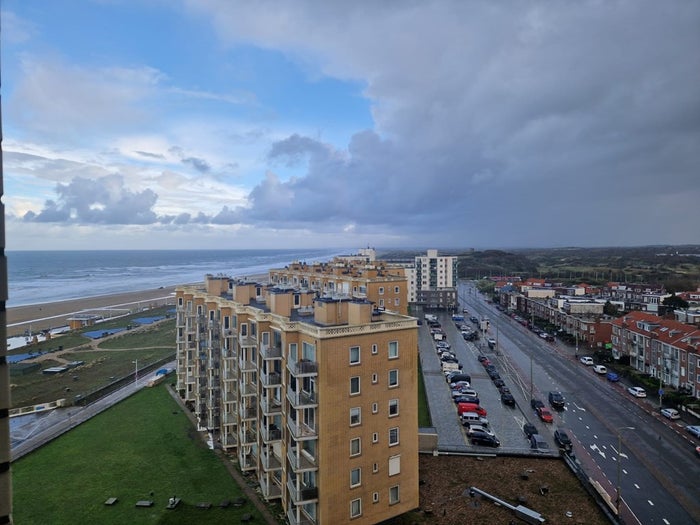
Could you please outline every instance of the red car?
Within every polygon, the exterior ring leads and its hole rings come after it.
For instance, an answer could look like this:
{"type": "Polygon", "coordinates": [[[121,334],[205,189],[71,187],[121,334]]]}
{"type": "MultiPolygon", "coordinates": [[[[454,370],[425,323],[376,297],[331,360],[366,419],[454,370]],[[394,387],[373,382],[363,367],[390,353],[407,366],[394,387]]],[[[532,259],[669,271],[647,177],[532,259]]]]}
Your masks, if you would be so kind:
{"type": "Polygon", "coordinates": [[[459,403],[457,406],[459,416],[465,412],[476,412],[479,416],[484,417],[487,415],[487,411],[477,404],[473,403],[459,403]]]}
{"type": "Polygon", "coordinates": [[[537,412],[538,415],[540,419],[544,422],[548,423],[552,423],[553,421],[553,417],[551,413],[547,408],[543,407],[538,407],[537,412]]]}

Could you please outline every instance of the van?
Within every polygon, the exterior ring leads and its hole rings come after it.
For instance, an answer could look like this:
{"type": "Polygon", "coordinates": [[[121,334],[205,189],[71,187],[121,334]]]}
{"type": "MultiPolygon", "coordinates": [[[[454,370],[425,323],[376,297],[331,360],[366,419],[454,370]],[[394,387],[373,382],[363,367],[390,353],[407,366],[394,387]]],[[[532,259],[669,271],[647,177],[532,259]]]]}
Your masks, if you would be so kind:
{"type": "Polygon", "coordinates": [[[465,412],[461,414],[461,421],[464,426],[481,425],[479,426],[488,427],[488,419],[481,417],[478,413],[474,412],[465,412]]]}
{"type": "Polygon", "coordinates": [[[466,412],[474,412],[483,417],[487,416],[487,411],[477,404],[473,403],[458,403],[457,407],[459,416],[466,412]]]}
{"type": "Polygon", "coordinates": [[[425,320],[429,322],[436,322],[437,320],[437,316],[432,314],[426,314],[425,316],[425,320]]]}

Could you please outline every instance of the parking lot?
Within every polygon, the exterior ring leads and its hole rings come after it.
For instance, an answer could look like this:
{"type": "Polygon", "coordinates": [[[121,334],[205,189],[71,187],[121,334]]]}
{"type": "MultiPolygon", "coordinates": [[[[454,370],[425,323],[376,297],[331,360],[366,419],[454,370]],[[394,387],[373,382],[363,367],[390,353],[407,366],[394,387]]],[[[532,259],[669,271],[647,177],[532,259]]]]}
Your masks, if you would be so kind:
{"type": "Polygon", "coordinates": [[[438,434],[438,448],[442,451],[462,452],[528,454],[543,454],[532,450],[523,430],[523,425],[527,422],[533,423],[549,445],[549,455],[558,455],[558,449],[552,438],[552,430],[538,418],[530,406],[530,400],[524,396],[522,372],[515,369],[501,356],[487,344],[486,338],[482,337],[477,341],[465,341],[456,324],[472,325],[476,329],[477,325],[472,323],[467,316],[465,321],[454,321],[448,313],[434,313],[450,349],[462,366],[463,372],[471,376],[471,388],[477,391],[480,399],[480,406],[486,410],[490,429],[500,441],[499,448],[471,444],[467,439],[466,428],[461,425],[456,406],[452,399],[451,390],[445,378],[431,328],[425,320],[419,328],[419,345],[421,362],[432,423],[438,434]],[[510,389],[516,401],[515,407],[507,406],[501,402],[501,394],[478,359],[479,355],[484,355],[494,364],[504,382],[510,389]]]}

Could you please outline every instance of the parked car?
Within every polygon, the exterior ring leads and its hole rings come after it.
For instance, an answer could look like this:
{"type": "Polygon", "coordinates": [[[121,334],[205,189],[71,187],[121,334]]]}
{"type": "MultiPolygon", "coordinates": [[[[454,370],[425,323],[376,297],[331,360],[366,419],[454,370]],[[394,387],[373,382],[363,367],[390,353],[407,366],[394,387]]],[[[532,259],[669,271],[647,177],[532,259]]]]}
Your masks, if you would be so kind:
{"type": "Polygon", "coordinates": [[[479,323],[479,319],[475,316],[470,316],[470,318],[469,318],[471,322],[476,324],[479,323]]]}
{"type": "Polygon", "coordinates": [[[470,425],[467,429],[467,435],[470,437],[475,434],[480,433],[484,433],[489,435],[495,437],[495,435],[492,431],[485,427],[480,425],[470,425]]]}
{"type": "Polygon", "coordinates": [[[530,403],[533,410],[537,410],[537,408],[545,406],[543,402],[541,400],[534,398],[532,399],[531,399],[530,403]]]}
{"type": "Polygon", "coordinates": [[[558,445],[562,448],[568,451],[572,449],[572,443],[568,435],[565,431],[560,429],[556,429],[554,433],[554,438],[558,445]]]}
{"type": "Polygon", "coordinates": [[[487,357],[483,355],[479,355],[477,358],[477,360],[481,363],[483,363],[485,361],[489,361],[488,357],[487,357]]]}
{"type": "Polygon", "coordinates": [[[475,412],[465,412],[460,415],[463,426],[468,427],[472,425],[478,425],[484,427],[488,427],[489,423],[487,418],[481,416],[475,412]]]}
{"type": "Polygon", "coordinates": [[[697,438],[700,438],[700,426],[694,425],[690,425],[692,426],[687,426],[685,427],[688,432],[692,435],[697,438]]]}
{"type": "Polygon", "coordinates": [[[680,415],[678,411],[676,409],[670,408],[662,408],[660,411],[663,416],[671,420],[680,419],[680,415]]]}
{"type": "Polygon", "coordinates": [[[527,438],[530,439],[530,438],[533,434],[537,434],[537,429],[534,424],[527,422],[523,425],[523,430],[527,438]]]}
{"type": "Polygon", "coordinates": [[[500,374],[497,371],[493,370],[488,370],[487,373],[491,379],[495,381],[496,380],[501,378],[500,374]]]}
{"type": "Polygon", "coordinates": [[[449,376],[449,378],[448,382],[452,383],[456,383],[461,381],[470,382],[471,382],[471,378],[470,375],[465,373],[461,371],[455,371],[454,373],[449,376]]]}
{"type": "Polygon", "coordinates": [[[548,423],[552,423],[553,421],[553,416],[551,412],[545,407],[538,407],[536,410],[538,417],[544,422],[548,423]]]}
{"type": "Polygon", "coordinates": [[[502,379],[498,378],[494,380],[493,379],[493,383],[496,388],[500,388],[499,389],[505,386],[505,382],[502,379]]]}
{"type": "Polygon", "coordinates": [[[495,339],[493,338],[488,338],[487,341],[489,348],[493,349],[496,345],[497,344],[495,339]]]}
{"type": "Polygon", "coordinates": [[[593,366],[594,364],[592,357],[588,356],[583,356],[579,359],[582,364],[589,366],[593,366]]]}
{"type": "Polygon", "coordinates": [[[597,364],[599,365],[594,365],[593,368],[594,372],[602,375],[607,373],[607,368],[603,365],[597,364]]]}
{"type": "Polygon", "coordinates": [[[534,432],[529,438],[532,449],[538,452],[545,452],[549,451],[549,446],[547,442],[544,437],[534,432]]]}
{"type": "Polygon", "coordinates": [[[460,415],[466,412],[476,412],[479,416],[483,417],[487,417],[487,411],[479,405],[472,403],[459,403],[457,406],[459,416],[460,415]]]}
{"type": "Polygon", "coordinates": [[[550,391],[548,397],[550,405],[554,408],[559,410],[564,408],[565,404],[565,400],[563,395],[559,392],[555,391],[550,391]]]}
{"type": "Polygon", "coordinates": [[[632,396],[640,398],[646,397],[646,392],[643,388],[639,387],[629,387],[627,390],[632,396]]]}
{"type": "Polygon", "coordinates": [[[498,389],[500,394],[508,393],[509,395],[511,392],[510,390],[507,386],[503,385],[502,385],[498,387],[498,389]]]}
{"type": "Polygon", "coordinates": [[[502,393],[501,395],[501,399],[502,403],[508,406],[514,407],[516,404],[514,397],[511,393],[502,393]]]}
{"type": "Polygon", "coordinates": [[[450,386],[452,390],[460,389],[465,388],[470,388],[471,384],[467,381],[461,380],[463,381],[458,381],[450,383],[450,386]]]}
{"type": "Polygon", "coordinates": [[[618,374],[614,372],[607,372],[606,377],[607,380],[611,382],[618,382],[620,378],[618,374]]]}
{"type": "Polygon", "coordinates": [[[470,434],[469,439],[473,445],[478,445],[494,447],[495,448],[500,446],[500,441],[494,436],[484,433],[475,433],[471,435],[470,434]]]}

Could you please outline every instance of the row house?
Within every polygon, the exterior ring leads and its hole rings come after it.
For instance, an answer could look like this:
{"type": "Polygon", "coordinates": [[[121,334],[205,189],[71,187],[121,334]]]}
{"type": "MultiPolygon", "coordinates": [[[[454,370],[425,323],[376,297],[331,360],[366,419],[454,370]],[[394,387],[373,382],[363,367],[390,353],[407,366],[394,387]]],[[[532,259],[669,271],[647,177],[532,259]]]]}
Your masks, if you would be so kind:
{"type": "Polygon", "coordinates": [[[620,283],[613,282],[609,282],[602,290],[603,297],[624,302],[624,311],[643,311],[655,313],[659,312],[659,307],[665,298],[671,295],[665,291],[662,285],[620,283]]]}
{"type": "Polygon", "coordinates": [[[200,431],[209,433],[216,444],[236,459],[241,470],[253,474],[265,499],[280,501],[289,524],[347,523],[372,524],[392,518],[418,506],[417,338],[418,326],[414,318],[376,309],[369,300],[341,295],[319,295],[313,290],[230,279],[223,276],[207,276],[203,287],[181,287],[176,290],[177,362],[177,391],[195,415],[200,431]]]}
{"type": "Polygon", "coordinates": [[[688,389],[696,397],[700,397],[700,331],[697,327],[662,318],[646,312],[633,311],[617,319],[612,322],[612,338],[613,356],[617,358],[628,356],[632,367],[641,372],[660,379],[662,385],[688,389]]]}

